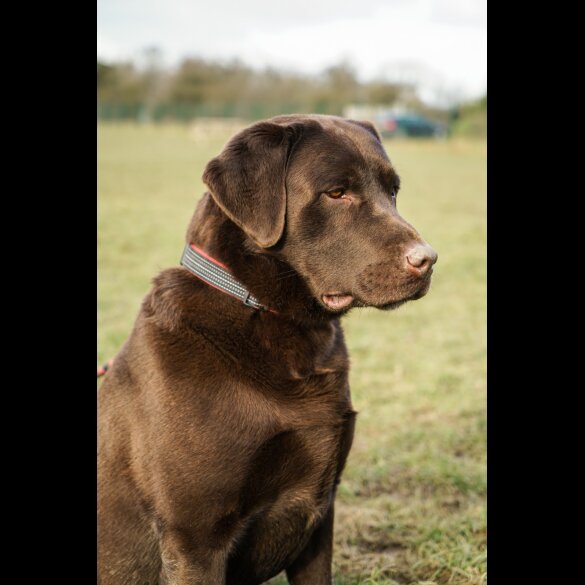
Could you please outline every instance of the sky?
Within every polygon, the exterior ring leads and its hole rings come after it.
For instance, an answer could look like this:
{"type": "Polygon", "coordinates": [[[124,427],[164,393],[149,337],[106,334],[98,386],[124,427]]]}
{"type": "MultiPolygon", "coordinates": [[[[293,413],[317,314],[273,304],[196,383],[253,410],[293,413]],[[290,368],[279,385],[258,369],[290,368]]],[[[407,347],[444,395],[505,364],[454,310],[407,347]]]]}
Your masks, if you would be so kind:
{"type": "Polygon", "coordinates": [[[418,83],[421,97],[430,103],[438,104],[478,97],[487,92],[487,0],[124,0],[97,0],[97,57],[105,61],[130,59],[138,61],[145,48],[156,47],[161,50],[164,64],[175,67],[186,55],[226,61],[236,57],[255,68],[272,66],[309,74],[317,74],[327,67],[345,61],[352,65],[361,81],[383,78],[387,80],[418,83]]]}

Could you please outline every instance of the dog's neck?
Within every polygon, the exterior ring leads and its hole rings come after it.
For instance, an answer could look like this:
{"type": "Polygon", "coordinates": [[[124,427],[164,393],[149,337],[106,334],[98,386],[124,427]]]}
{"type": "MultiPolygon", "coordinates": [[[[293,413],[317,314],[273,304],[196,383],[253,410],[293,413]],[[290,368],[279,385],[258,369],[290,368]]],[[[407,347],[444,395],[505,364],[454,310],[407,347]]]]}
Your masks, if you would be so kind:
{"type": "Polygon", "coordinates": [[[235,226],[214,201],[209,193],[205,193],[197,207],[187,230],[187,242],[192,243],[201,248],[209,255],[227,266],[234,277],[238,280],[264,305],[282,316],[304,323],[321,323],[335,319],[336,315],[326,312],[314,298],[304,280],[290,265],[278,257],[278,252],[262,250],[240,229],[235,226]]]}

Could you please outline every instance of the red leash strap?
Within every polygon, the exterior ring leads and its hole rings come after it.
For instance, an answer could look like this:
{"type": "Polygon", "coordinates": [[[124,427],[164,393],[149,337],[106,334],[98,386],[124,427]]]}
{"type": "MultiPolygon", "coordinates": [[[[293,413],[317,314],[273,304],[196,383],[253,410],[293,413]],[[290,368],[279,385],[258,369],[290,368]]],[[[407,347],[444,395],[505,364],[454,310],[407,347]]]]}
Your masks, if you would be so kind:
{"type": "Polygon", "coordinates": [[[110,359],[106,364],[97,367],[97,376],[98,378],[104,375],[112,365],[113,363],[113,359],[110,359]]]}

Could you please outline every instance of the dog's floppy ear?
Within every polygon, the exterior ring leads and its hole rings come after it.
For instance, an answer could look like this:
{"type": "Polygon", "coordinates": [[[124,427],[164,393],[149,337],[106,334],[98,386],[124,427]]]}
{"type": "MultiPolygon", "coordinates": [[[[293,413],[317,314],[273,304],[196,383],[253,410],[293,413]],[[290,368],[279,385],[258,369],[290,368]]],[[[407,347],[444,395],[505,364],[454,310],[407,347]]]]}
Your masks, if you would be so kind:
{"type": "Polygon", "coordinates": [[[209,162],[203,174],[203,180],[209,188],[213,198],[226,215],[260,246],[266,248],[275,245],[282,235],[285,223],[286,203],[286,193],[285,182],[288,159],[293,148],[302,134],[303,124],[295,123],[284,125],[268,122],[259,122],[242,131],[231,139],[220,154],[209,162]]]}
{"type": "Polygon", "coordinates": [[[381,138],[379,133],[375,126],[371,122],[367,121],[348,120],[348,122],[358,125],[370,132],[379,142],[381,142],[381,138]]]}

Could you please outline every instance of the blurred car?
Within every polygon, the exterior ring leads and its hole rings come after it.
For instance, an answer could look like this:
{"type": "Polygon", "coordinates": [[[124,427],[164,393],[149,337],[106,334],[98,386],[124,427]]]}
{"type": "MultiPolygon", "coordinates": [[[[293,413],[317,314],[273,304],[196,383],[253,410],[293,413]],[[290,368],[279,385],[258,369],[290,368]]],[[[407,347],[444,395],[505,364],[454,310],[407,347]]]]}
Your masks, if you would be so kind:
{"type": "Polygon", "coordinates": [[[434,122],[418,114],[410,113],[391,114],[389,113],[378,116],[377,123],[383,137],[443,137],[447,135],[447,130],[444,125],[434,122]]]}

